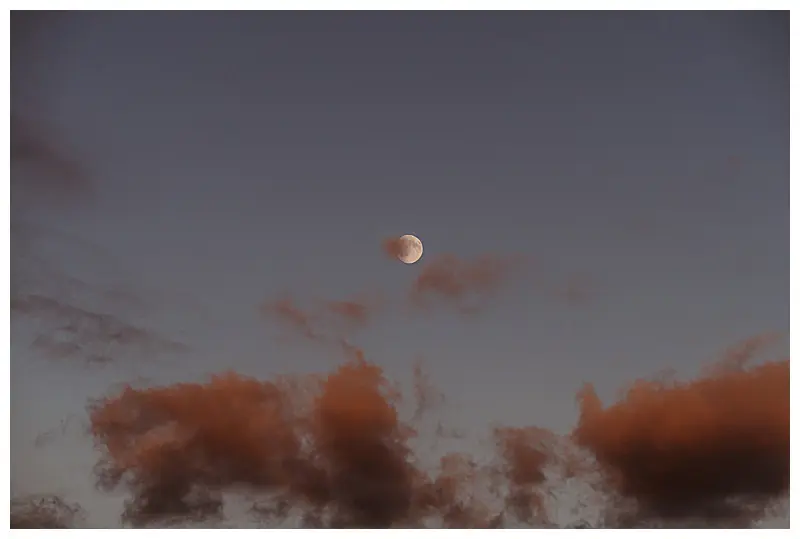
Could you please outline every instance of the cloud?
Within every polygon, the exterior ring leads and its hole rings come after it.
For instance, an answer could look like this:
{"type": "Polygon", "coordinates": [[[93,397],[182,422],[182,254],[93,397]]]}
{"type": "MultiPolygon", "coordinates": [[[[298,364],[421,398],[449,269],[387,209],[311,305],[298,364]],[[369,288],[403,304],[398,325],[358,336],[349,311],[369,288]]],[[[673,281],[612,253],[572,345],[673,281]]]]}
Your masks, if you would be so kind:
{"type": "Polygon", "coordinates": [[[331,314],[335,315],[352,324],[358,327],[363,327],[367,325],[370,312],[369,307],[364,303],[360,303],[356,301],[348,300],[350,301],[327,301],[324,305],[325,309],[331,314]]]}
{"type": "Polygon", "coordinates": [[[10,156],[12,167],[11,181],[14,192],[12,207],[18,209],[21,203],[26,205],[52,201],[60,206],[73,204],[90,196],[92,187],[87,168],[83,163],[57,142],[53,131],[46,120],[50,114],[40,92],[48,83],[43,76],[52,74],[51,58],[56,44],[51,37],[61,15],[50,13],[16,12],[11,16],[11,74],[12,94],[10,124],[10,156]]]}
{"type": "MultiPolygon", "coordinates": [[[[590,385],[579,393],[582,414],[572,434],[566,437],[538,427],[495,427],[491,433],[497,451],[494,460],[482,462],[465,453],[446,453],[436,467],[426,466],[414,450],[416,414],[405,420],[399,411],[404,396],[378,365],[359,357],[348,360],[328,374],[280,377],[268,382],[226,372],[206,382],[137,389],[130,386],[90,405],[91,432],[103,456],[98,469],[103,487],[126,486],[131,494],[124,517],[137,526],[222,517],[224,491],[246,492],[257,515],[271,526],[286,518],[306,527],[450,526],[454,527],[553,526],[553,494],[573,479],[584,477],[591,489],[603,489],[603,497],[594,497],[617,526],[640,526],[655,522],[677,522],[687,526],[722,524],[746,525],[761,516],[766,506],[788,493],[788,361],[769,362],[747,369],[733,369],[685,382],[637,381],[620,401],[604,409],[590,385]],[[585,476],[597,469],[603,480],[592,483],[585,476]]],[[[417,408],[431,409],[432,384],[419,366],[414,372],[414,398],[417,408]]]]}
{"type": "Polygon", "coordinates": [[[28,204],[45,202],[58,204],[60,206],[88,200],[93,193],[92,184],[87,170],[83,164],[55,144],[52,135],[46,134],[44,128],[35,124],[33,120],[12,114],[11,119],[11,162],[14,169],[11,175],[15,198],[28,204]]]}
{"type": "Polygon", "coordinates": [[[145,356],[151,356],[164,353],[183,353],[189,350],[187,346],[148,329],[131,324],[111,314],[84,309],[73,304],[61,302],[52,297],[35,294],[21,294],[12,298],[10,307],[13,314],[36,320],[40,327],[31,344],[34,348],[50,358],[62,359],[67,358],[81,358],[94,363],[106,363],[112,361],[114,352],[123,349],[135,349],[145,356]]]}
{"type": "Polygon", "coordinates": [[[367,326],[379,308],[379,304],[375,301],[355,299],[345,300],[327,300],[313,302],[310,307],[301,307],[295,300],[288,296],[284,296],[276,300],[264,302],[260,308],[262,314],[277,321],[295,334],[309,341],[328,346],[332,345],[340,350],[349,358],[365,357],[362,350],[350,342],[349,337],[353,332],[367,326]]]}
{"type": "Polygon", "coordinates": [[[80,505],[71,503],[56,495],[32,495],[28,496],[15,496],[11,498],[10,513],[10,529],[56,529],[79,528],[83,526],[86,513],[80,505]]]}
{"type": "Polygon", "coordinates": [[[427,309],[439,304],[454,308],[462,312],[472,312],[486,306],[489,300],[501,290],[503,285],[509,282],[514,275],[514,270],[519,268],[522,261],[521,257],[493,255],[489,254],[466,260],[450,254],[444,254],[428,258],[412,284],[409,297],[413,305],[420,308],[427,309]]]}
{"type": "Polygon", "coordinates": [[[700,520],[740,525],[759,516],[770,502],[789,492],[789,360],[765,363],[748,369],[743,367],[742,349],[750,356],[762,338],[757,337],[725,359],[726,367],[689,382],[637,381],[618,402],[604,409],[590,384],[579,393],[580,419],[574,433],[575,442],[591,451],[612,485],[620,495],[633,501],[639,518],[700,520]]]}
{"type": "Polygon", "coordinates": [[[85,249],[77,250],[79,242],[62,234],[46,231],[32,222],[38,209],[50,204],[60,210],[79,207],[92,202],[95,186],[85,162],[62,144],[49,127],[49,111],[39,92],[44,84],[41,75],[50,75],[52,54],[59,43],[50,39],[61,15],[52,13],[15,12],[11,17],[13,98],[10,122],[11,149],[12,215],[11,237],[12,315],[33,319],[45,325],[32,340],[32,348],[50,358],[81,358],[98,364],[112,361],[111,345],[136,349],[144,355],[185,350],[184,345],[106,313],[85,306],[87,296],[98,296],[98,288],[73,277],[43,255],[46,240],[71,248],[71,256],[85,256],[85,249]]]}
{"type": "Polygon", "coordinates": [[[124,516],[131,524],[144,525],[174,518],[206,518],[221,514],[221,489],[244,488],[261,501],[260,514],[280,518],[291,508],[306,525],[337,527],[383,527],[416,524],[431,516],[442,515],[451,522],[467,523],[472,516],[484,516],[453,498],[463,491],[464,469],[451,459],[444,462],[437,474],[429,475],[417,465],[409,445],[416,432],[398,416],[397,405],[402,398],[377,365],[361,360],[349,360],[327,376],[312,376],[265,382],[232,373],[216,376],[204,384],[185,384],[149,389],[126,388],[122,392],[94,403],[90,408],[91,431],[104,456],[100,470],[101,484],[110,489],[124,483],[133,494],[124,516]]]}
{"type": "Polygon", "coordinates": [[[385,254],[391,258],[401,258],[409,254],[409,244],[400,237],[391,237],[383,240],[382,243],[382,248],[385,254]]]}
{"type": "Polygon", "coordinates": [[[547,525],[550,521],[545,505],[545,498],[548,493],[545,488],[547,479],[546,471],[548,466],[552,464],[555,457],[555,435],[550,431],[535,427],[527,428],[497,428],[494,433],[496,444],[504,463],[502,469],[508,482],[508,489],[504,502],[505,511],[522,523],[536,526],[547,525]]]}

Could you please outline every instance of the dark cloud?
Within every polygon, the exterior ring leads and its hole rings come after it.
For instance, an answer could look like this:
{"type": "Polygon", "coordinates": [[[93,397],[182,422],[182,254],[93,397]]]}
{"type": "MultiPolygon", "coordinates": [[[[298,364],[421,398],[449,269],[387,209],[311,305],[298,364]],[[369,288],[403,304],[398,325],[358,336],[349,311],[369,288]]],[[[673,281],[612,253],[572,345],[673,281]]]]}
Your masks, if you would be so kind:
{"type": "Polygon", "coordinates": [[[187,346],[163,336],[154,331],[128,323],[114,315],[85,309],[69,303],[63,303],[51,297],[34,294],[12,296],[10,312],[36,321],[40,328],[31,343],[34,348],[50,358],[82,358],[91,362],[107,363],[113,360],[113,355],[121,350],[135,350],[143,356],[150,357],[159,354],[170,354],[187,352],[187,346]]]}
{"type": "Polygon", "coordinates": [[[722,368],[689,382],[663,381],[636,381],[617,403],[604,409],[592,387],[588,386],[578,394],[582,413],[574,434],[576,443],[590,451],[614,488],[622,496],[631,500],[639,519],[649,519],[721,522],[736,526],[754,520],[774,500],[789,493],[789,360],[764,363],[747,369],[742,354],[752,355],[760,337],[747,342],[724,360],[722,368]]]}
{"type": "Polygon", "coordinates": [[[79,528],[84,525],[85,517],[85,512],[80,505],[68,502],[59,496],[55,495],[32,495],[28,496],[12,496],[10,507],[10,529],[58,529],[79,528]]]}

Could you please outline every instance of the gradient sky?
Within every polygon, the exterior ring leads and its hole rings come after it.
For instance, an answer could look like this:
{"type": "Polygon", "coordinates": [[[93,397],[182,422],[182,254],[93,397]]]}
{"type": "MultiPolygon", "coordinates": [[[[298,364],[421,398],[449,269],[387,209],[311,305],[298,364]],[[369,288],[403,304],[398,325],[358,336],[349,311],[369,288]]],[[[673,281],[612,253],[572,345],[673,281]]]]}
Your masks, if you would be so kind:
{"type": "Polygon", "coordinates": [[[81,419],[88,398],[103,395],[113,384],[143,376],[158,383],[199,379],[228,368],[256,376],[332,369],[340,359],[321,347],[279,339],[281,331],[257,314],[258,303],[286,292],[300,299],[345,298],[369,289],[398,296],[420,270],[385,259],[379,247],[384,237],[413,232],[424,241],[426,257],[447,252],[467,257],[486,252],[528,254],[552,282],[577,278],[588,283],[588,302],[574,305],[554,297],[553,291],[523,280],[480,316],[468,319],[443,311],[423,317],[389,314],[356,340],[394,379],[409,380],[413,360],[420,356],[450,401],[442,416],[480,438],[492,424],[537,425],[567,431],[576,420],[575,391],[589,380],[606,400],[630,380],[671,368],[690,376],[735,342],[766,330],[789,331],[789,13],[462,13],[455,14],[131,13],[64,15],[52,33],[44,100],[60,138],[91,168],[98,189],[93,203],[76,211],[46,211],[28,218],[94,249],[54,238],[56,264],[98,287],[112,281],[149,300],[160,331],[192,346],[190,354],[153,360],[124,354],[114,365],[98,368],[52,364],[30,349],[24,326],[14,325],[12,367],[12,482],[23,492],[54,491],[86,506],[92,525],[115,525],[121,501],[93,491],[91,442],[76,429],[35,450],[33,438],[72,413],[81,419]]]}

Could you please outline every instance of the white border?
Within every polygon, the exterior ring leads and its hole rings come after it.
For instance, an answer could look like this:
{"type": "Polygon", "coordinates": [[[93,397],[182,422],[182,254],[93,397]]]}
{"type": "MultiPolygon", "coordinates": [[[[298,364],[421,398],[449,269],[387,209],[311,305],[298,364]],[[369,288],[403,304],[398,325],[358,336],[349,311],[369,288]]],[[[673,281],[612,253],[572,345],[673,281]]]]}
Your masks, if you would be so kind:
{"type": "MultiPolygon", "coordinates": [[[[53,0],[41,1],[14,2],[13,9],[160,9],[290,9],[288,2],[275,2],[229,1],[223,4],[212,2],[140,1],[119,0],[112,7],[96,1],[72,2],[53,0]]],[[[766,9],[764,4],[750,1],[680,2],[651,1],[647,2],[614,1],[606,2],[572,0],[555,3],[537,3],[535,7],[559,9],[725,9],[766,9]]],[[[379,9],[383,10],[400,9],[430,10],[435,9],[480,9],[478,2],[447,0],[412,0],[381,2],[317,0],[291,3],[291,9],[379,9]]],[[[5,152],[3,174],[6,179],[6,195],[1,197],[3,256],[6,262],[2,265],[3,277],[2,293],[7,306],[10,298],[9,282],[10,212],[9,154],[5,152]]],[[[528,537],[534,532],[538,536],[554,534],[574,534],[579,530],[509,530],[500,532],[473,530],[417,530],[414,534],[435,534],[439,536],[468,537],[498,533],[528,537]]],[[[723,531],[684,531],[681,535],[714,534],[728,538],[760,535],[788,535],[788,530],[727,530],[723,531]]],[[[34,531],[14,530],[14,535],[44,537],[57,534],[61,536],[107,536],[108,531],[94,530],[34,531]]],[[[218,530],[124,530],[110,532],[153,536],[162,533],[171,535],[188,534],[221,537],[225,532],[218,530]]],[[[324,533],[330,536],[374,536],[375,531],[358,530],[346,531],[324,530],[270,530],[269,534],[301,534],[324,533]]],[[[590,530],[595,534],[611,534],[620,535],[646,533],[651,537],[675,538],[675,531],[663,530],[642,531],[590,530]]],[[[490,5],[493,10],[529,9],[534,3],[508,0],[496,0],[490,5]]],[[[4,417],[10,417],[10,379],[8,367],[2,371],[4,417]]],[[[791,48],[792,82],[796,88],[799,51],[792,40],[791,48]]],[[[4,342],[10,343],[9,325],[10,321],[9,310],[2,309],[2,332],[4,342]]],[[[790,522],[793,529],[800,518],[798,503],[790,498],[790,522]]],[[[791,377],[791,397],[792,409],[800,388],[800,376],[791,377]]],[[[3,450],[9,462],[10,423],[6,423],[3,450]]],[[[264,530],[237,530],[236,534],[263,537],[264,530]]],[[[9,77],[9,55],[7,49],[2,56],[4,76],[9,77]]],[[[789,10],[789,2],[771,2],[768,9],[789,10]]],[[[398,537],[410,532],[402,530],[383,530],[376,533],[398,537]]],[[[794,426],[791,430],[792,456],[800,441],[796,436],[797,430],[794,426]]],[[[3,487],[2,492],[4,507],[9,507],[9,490],[3,487]]],[[[792,484],[800,484],[800,476],[793,466],[791,476],[792,484]]],[[[7,15],[3,21],[4,35],[9,36],[10,19],[7,15]]],[[[4,467],[2,471],[5,485],[10,485],[9,469],[4,467]]],[[[797,267],[793,249],[791,249],[791,277],[797,267]]],[[[792,106],[791,113],[791,127],[797,126],[797,114],[792,106]]],[[[796,299],[795,289],[790,283],[790,307],[796,299]]],[[[792,213],[790,224],[793,239],[797,223],[792,213]]],[[[794,344],[794,324],[790,321],[790,343],[794,344]]],[[[8,526],[8,513],[2,511],[4,529],[8,526]]],[[[4,129],[5,148],[9,148],[8,129],[4,129]]],[[[796,155],[794,138],[791,140],[791,156],[796,155]]],[[[8,82],[3,87],[6,97],[10,97],[8,82]]],[[[5,39],[2,47],[8,47],[9,40],[5,39]]],[[[790,192],[790,204],[794,199],[794,192],[790,192]]],[[[791,179],[796,176],[792,168],[791,179]]]]}

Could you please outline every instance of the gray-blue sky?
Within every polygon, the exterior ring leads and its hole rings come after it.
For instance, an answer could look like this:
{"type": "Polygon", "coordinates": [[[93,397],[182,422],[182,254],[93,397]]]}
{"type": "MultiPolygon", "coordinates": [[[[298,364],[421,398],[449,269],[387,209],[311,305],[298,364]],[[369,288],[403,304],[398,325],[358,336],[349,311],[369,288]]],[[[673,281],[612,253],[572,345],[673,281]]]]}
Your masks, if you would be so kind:
{"type": "MultiPolygon", "coordinates": [[[[108,502],[92,490],[90,443],[77,435],[33,451],[32,438],[69,413],[81,414],[87,398],[105,393],[111,383],[143,375],[159,382],[198,378],[228,368],[256,374],[329,369],[338,359],[319,347],[277,341],[278,330],[256,315],[260,301],[287,292],[301,298],[347,297],[367,289],[400,294],[420,268],[391,263],[379,252],[382,237],[412,232],[424,240],[427,257],[447,251],[466,256],[487,252],[529,254],[550,277],[586,276],[592,287],[589,303],[572,306],[543,295],[536,285],[523,282],[478,318],[468,320],[442,313],[420,319],[391,314],[361,336],[358,343],[395,378],[408,379],[412,360],[421,355],[452,404],[445,416],[481,436],[491,423],[536,424],[566,431],[575,419],[574,393],[584,381],[594,382],[606,398],[627,381],[668,368],[691,374],[727,345],[764,330],[788,330],[789,150],[788,15],[759,13],[543,13],[437,14],[156,13],[70,14],[61,19],[43,97],[62,138],[91,168],[97,183],[97,199],[86,209],[37,215],[36,220],[104,249],[129,288],[168,291],[158,302],[160,331],[184,339],[192,348],[190,355],[148,362],[132,356],[102,370],[50,365],[16,340],[12,365],[12,479],[24,490],[58,490],[94,509],[108,502]]],[[[96,258],[63,247],[57,261],[89,281],[102,279],[96,258]]]]}

